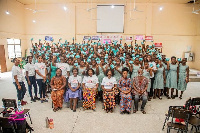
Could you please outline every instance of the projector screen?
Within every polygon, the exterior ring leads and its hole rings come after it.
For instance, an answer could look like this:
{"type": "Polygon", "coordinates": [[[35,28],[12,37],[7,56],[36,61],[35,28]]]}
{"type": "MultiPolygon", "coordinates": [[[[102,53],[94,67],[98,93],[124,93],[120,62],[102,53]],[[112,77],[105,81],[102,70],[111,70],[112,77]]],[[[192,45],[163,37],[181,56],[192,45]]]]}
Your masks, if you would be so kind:
{"type": "Polygon", "coordinates": [[[97,32],[116,32],[114,33],[118,32],[123,33],[124,31],[124,5],[97,5],[97,32]]]}

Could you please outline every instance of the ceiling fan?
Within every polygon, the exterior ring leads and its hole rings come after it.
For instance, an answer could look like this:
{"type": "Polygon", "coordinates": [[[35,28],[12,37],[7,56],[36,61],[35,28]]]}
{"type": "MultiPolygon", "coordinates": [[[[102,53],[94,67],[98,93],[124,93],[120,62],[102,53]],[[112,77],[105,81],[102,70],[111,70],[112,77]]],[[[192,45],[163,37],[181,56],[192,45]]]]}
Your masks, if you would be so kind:
{"type": "MultiPolygon", "coordinates": [[[[142,12],[144,11],[137,10],[136,4],[136,0],[134,0],[134,5],[133,9],[129,10],[131,11],[136,12],[142,12]]],[[[131,3],[131,2],[130,1],[130,3],[131,3]]]]}
{"type": "Polygon", "coordinates": [[[194,0],[193,9],[192,13],[195,14],[199,14],[200,9],[196,10],[195,9],[195,0],[194,0]]]}
{"type": "Polygon", "coordinates": [[[41,12],[46,12],[48,10],[37,10],[36,5],[36,0],[35,1],[35,9],[28,8],[24,8],[31,11],[34,13],[41,12]]]}

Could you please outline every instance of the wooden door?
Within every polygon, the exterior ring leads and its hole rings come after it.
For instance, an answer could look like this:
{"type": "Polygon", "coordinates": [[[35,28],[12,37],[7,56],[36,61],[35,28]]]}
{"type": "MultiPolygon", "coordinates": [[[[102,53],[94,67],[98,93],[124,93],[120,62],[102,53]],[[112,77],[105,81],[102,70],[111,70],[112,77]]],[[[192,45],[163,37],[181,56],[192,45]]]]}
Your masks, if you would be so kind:
{"type": "Polygon", "coordinates": [[[0,67],[1,71],[2,72],[7,72],[6,60],[5,56],[5,52],[4,45],[0,45],[0,65],[1,69],[0,67]]]}

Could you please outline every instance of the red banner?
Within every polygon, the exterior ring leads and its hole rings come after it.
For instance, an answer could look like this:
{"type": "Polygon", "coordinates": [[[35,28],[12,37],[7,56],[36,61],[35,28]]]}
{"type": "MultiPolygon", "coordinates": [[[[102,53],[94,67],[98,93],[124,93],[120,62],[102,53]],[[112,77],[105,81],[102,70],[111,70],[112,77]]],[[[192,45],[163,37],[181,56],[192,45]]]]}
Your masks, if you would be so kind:
{"type": "Polygon", "coordinates": [[[154,43],[156,48],[162,48],[162,43],[154,43]]]}
{"type": "Polygon", "coordinates": [[[152,41],[153,40],[153,36],[145,36],[145,40],[148,41],[152,41]]]}

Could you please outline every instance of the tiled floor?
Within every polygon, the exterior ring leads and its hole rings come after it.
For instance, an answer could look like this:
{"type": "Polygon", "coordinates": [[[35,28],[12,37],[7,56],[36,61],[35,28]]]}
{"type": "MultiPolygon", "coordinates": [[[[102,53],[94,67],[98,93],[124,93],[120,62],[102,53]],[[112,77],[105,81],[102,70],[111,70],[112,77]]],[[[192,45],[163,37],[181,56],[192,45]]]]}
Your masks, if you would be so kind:
{"type": "MultiPolygon", "coordinates": [[[[30,113],[32,118],[33,123],[32,125],[36,133],[120,133],[159,133],[166,132],[166,130],[162,131],[162,126],[164,121],[165,115],[170,105],[184,105],[185,101],[190,97],[195,97],[200,96],[200,82],[190,82],[183,96],[183,99],[181,100],[177,98],[173,100],[171,99],[166,99],[164,96],[162,100],[156,99],[148,102],[145,108],[147,114],[142,114],[139,110],[136,114],[122,115],[119,112],[119,106],[116,107],[113,113],[106,113],[101,109],[103,105],[99,102],[97,102],[97,107],[96,112],[90,111],[83,111],[82,108],[78,108],[76,113],[72,112],[69,108],[66,108],[66,104],[62,105],[64,106],[62,110],[57,112],[53,112],[51,106],[51,98],[48,103],[43,103],[43,104],[38,101],[35,103],[30,102],[30,97],[26,93],[25,99],[30,103],[23,107],[31,109],[30,113]],[[54,118],[54,129],[47,129],[45,126],[45,117],[54,118]]],[[[9,71],[8,73],[0,73],[0,99],[5,98],[16,98],[16,89],[12,83],[11,74],[9,71]]],[[[26,120],[30,123],[29,119],[26,120]]],[[[0,107],[2,104],[0,101],[0,107]]]]}

